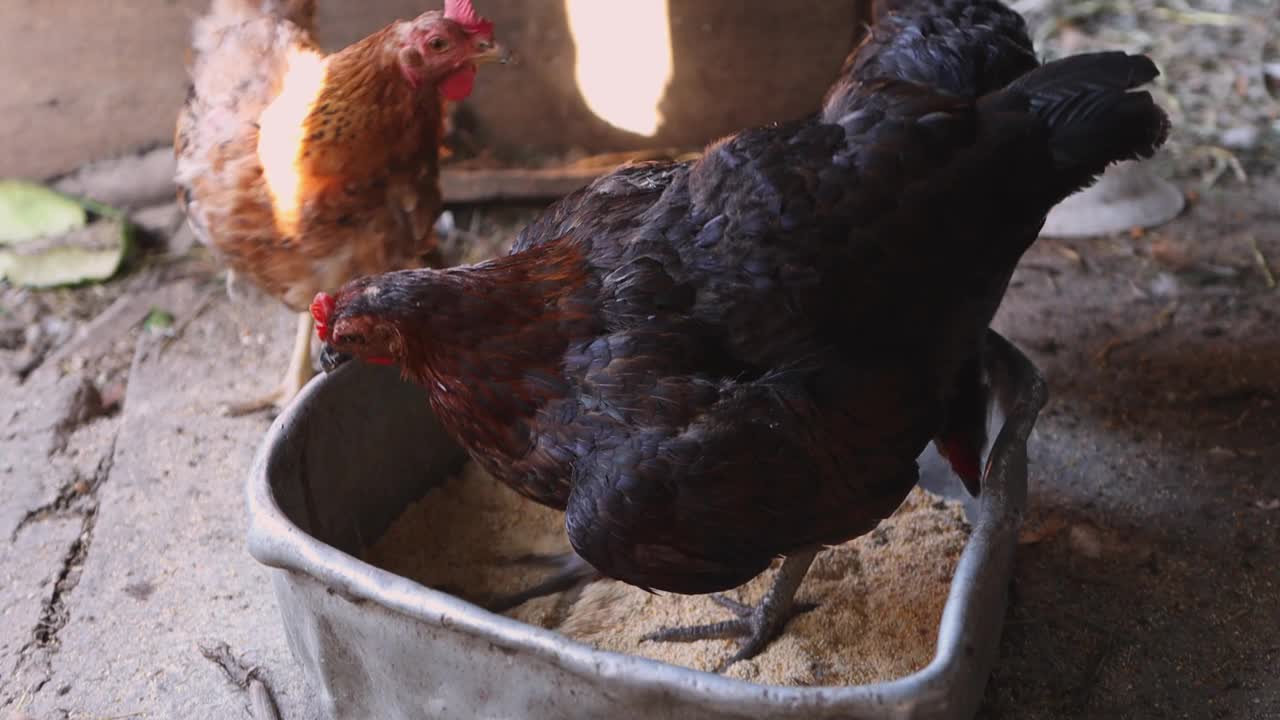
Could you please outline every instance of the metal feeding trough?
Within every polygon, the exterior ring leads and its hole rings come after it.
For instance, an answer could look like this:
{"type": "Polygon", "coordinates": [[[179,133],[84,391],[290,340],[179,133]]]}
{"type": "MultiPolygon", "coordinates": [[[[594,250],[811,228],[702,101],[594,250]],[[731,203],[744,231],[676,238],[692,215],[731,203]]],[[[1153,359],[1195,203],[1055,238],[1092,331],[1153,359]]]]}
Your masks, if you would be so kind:
{"type": "MultiPolygon", "coordinates": [[[[1026,501],[1026,441],[1046,397],[1045,384],[1034,366],[1006,340],[991,332],[987,346],[993,384],[988,478],[981,497],[966,504],[974,528],[954,575],[938,634],[936,656],[924,670],[890,682],[848,687],[792,687],[766,686],[591,648],[544,629],[523,624],[360,561],[360,550],[379,537],[405,508],[457,471],[466,459],[432,417],[422,390],[400,381],[395,370],[352,363],[312,383],[269,430],[247,482],[251,555],[272,569],[272,581],[291,649],[311,686],[321,715],[335,719],[420,720],[428,718],[634,718],[657,719],[799,718],[965,718],[974,715],[998,648],[1017,533],[1026,501]]],[[[921,462],[924,487],[955,496],[959,484],[930,449],[921,462]]]]}

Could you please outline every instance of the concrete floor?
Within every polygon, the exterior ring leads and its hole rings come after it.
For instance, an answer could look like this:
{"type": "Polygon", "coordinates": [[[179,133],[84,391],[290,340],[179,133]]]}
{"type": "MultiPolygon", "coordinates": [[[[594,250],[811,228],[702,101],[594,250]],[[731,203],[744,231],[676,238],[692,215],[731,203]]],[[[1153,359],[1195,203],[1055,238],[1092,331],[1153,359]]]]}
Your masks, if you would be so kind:
{"type": "Polygon", "coordinates": [[[1046,372],[1052,397],[1031,440],[1031,508],[1018,566],[1001,660],[990,683],[983,718],[1280,718],[1280,612],[1280,454],[1280,299],[1251,256],[1254,242],[1270,259],[1280,256],[1280,228],[1274,220],[1275,179],[1255,179],[1253,189],[1208,195],[1179,220],[1142,239],[1117,238],[1067,244],[1042,240],[1024,260],[997,324],[1046,372]]]}
{"type": "MultiPolygon", "coordinates": [[[[1176,222],[1144,237],[1041,242],[1026,256],[997,324],[1049,377],[1052,398],[1031,441],[1032,501],[1001,653],[980,718],[1280,718],[1280,475],[1280,295],[1267,285],[1253,248],[1280,271],[1279,178],[1259,175],[1205,194],[1176,222]]],[[[108,286],[33,295],[4,289],[0,325],[25,312],[90,332],[59,340],[67,351],[20,379],[5,369],[25,363],[24,350],[0,341],[0,719],[245,717],[246,696],[201,655],[200,646],[222,640],[265,673],[288,720],[308,718],[307,693],[287,648],[265,573],[245,552],[242,481],[267,419],[220,417],[221,401],[267,388],[283,367],[293,319],[271,303],[230,304],[203,258],[154,256],[108,286]],[[171,343],[136,328],[152,305],[172,311],[182,332],[171,343]]],[[[66,171],[83,161],[166,138],[172,117],[154,110],[181,100],[181,66],[155,57],[181,57],[188,17],[204,0],[119,4],[88,26],[81,2],[16,0],[0,5],[0,74],[13,81],[0,108],[0,173],[40,177],[66,171]],[[157,56],[121,57],[117,48],[142,44],[157,56]],[[171,33],[141,33],[151,22],[171,33]]],[[[488,212],[491,232],[510,233],[509,212],[488,212]]]]}
{"type": "MultiPolygon", "coordinates": [[[[1069,242],[1041,239],[1016,275],[997,325],[1045,370],[1053,396],[1031,441],[1032,507],[1021,547],[1001,658],[989,684],[982,718],[1266,718],[1280,716],[1280,684],[1275,671],[1280,639],[1280,481],[1273,469],[1280,458],[1280,304],[1255,262],[1251,247],[1280,258],[1280,231],[1271,220],[1277,181],[1255,178],[1252,187],[1210,193],[1172,224],[1140,239],[1121,237],[1069,242]]],[[[151,334],[136,331],[122,408],[98,411],[83,386],[103,370],[92,361],[70,374],[42,366],[23,384],[4,378],[0,439],[0,538],[0,667],[0,710],[16,717],[237,717],[246,700],[199,652],[202,644],[223,640],[269,677],[287,719],[309,717],[305,690],[285,644],[265,572],[245,553],[241,484],[267,419],[223,417],[216,410],[222,401],[264,388],[276,378],[292,331],[291,317],[270,304],[231,305],[202,262],[184,261],[151,289],[122,296],[173,310],[184,332],[161,351],[151,334]]],[[[510,213],[498,212],[479,224],[500,237],[514,228],[510,213]]],[[[112,351],[91,344],[79,353],[110,359],[112,351]]]]}
{"type": "MultiPolygon", "coordinates": [[[[286,718],[306,717],[299,708],[306,695],[286,646],[266,574],[245,552],[242,484],[250,459],[268,422],[265,418],[221,418],[217,404],[231,393],[253,393],[276,368],[261,342],[287,342],[293,321],[275,308],[229,307],[216,283],[219,296],[172,346],[159,350],[157,336],[139,337],[122,409],[108,415],[36,422],[36,406],[75,391],[80,376],[53,382],[36,376],[21,388],[5,387],[5,426],[0,443],[5,501],[0,562],[0,717],[49,719],[86,717],[241,718],[246,700],[200,653],[201,646],[222,641],[264,667],[286,718]],[[46,454],[47,438],[70,430],[67,449],[46,454]]],[[[181,310],[196,307],[205,285],[184,281],[171,287],[159,306],[181,310]]]]}

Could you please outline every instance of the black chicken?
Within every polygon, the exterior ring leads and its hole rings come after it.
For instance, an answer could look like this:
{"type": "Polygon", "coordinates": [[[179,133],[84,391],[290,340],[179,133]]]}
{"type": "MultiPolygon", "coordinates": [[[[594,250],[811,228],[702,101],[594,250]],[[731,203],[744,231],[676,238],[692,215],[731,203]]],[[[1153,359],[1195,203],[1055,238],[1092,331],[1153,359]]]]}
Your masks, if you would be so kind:
{"type": "Polygon", "coordinates": [[[971,429],[980,398],[978,350],[1013,269],[1054,204],[1090,182],[1111,162],[1150,155],[1165,139],[1168,119],[1147,93],[1131,91],[1158,75],[1150,59],[1117,52],[1080,55],[1038,67],[1019,17],[996,2],[914,2],[886,20],[851,58],[820,114],[799,121],[746,131],[714,144],[697,161],[626,166],[557,203],[521,233],[510,255],[470,267],[389,273],[358,280],[313,304],[319,332],[334,352],[395,363],[426,388],[442,423],[485,469],[531,499],[564,510],[571,545],[592,569],[573,561],[537,592],[557,589],[594,571],[645,588],[682,593],[712,593],[742,584],[785,555],[775,586],[757,608],[724,601],[739,617],[712,626],[669,630],[653,639],[745,638],[724,666],[762,650],[795,611],[794,595],[818,548],[862,535],[895,510],[917,480],[916,458],[933,438],[976,491],[981,431],[971,429]]]}

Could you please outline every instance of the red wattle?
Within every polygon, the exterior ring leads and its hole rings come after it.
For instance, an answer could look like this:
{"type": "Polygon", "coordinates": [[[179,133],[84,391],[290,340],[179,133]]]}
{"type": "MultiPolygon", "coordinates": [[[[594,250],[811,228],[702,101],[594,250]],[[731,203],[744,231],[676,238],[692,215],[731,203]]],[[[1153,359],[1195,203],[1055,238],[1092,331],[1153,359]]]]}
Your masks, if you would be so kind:
{"type": "Polygon", "coordinates": [[[310,306],[310,311],[315,323],[317,334],[322,341],[328,342],[330,334],[329,323],[329,318],[335,306],[334,298],[323,292],[319,292],[314,298],[310,306]]]}
{"type": "Polygon", "coordinates": [[[473,89],[477,69],[474,64],[468,64],[441,81],[438,87],[439,91],[446,99],[456,102],[466,99],[471,93],[473,89]]]}
{"type": "Polygon", "coordinates": [[[949,439],[936,445],[940,455],[949,462],[954,472],[970,487],[978,487],[984,474],[979,455],[963,441],[958,439],[949,439]]]}

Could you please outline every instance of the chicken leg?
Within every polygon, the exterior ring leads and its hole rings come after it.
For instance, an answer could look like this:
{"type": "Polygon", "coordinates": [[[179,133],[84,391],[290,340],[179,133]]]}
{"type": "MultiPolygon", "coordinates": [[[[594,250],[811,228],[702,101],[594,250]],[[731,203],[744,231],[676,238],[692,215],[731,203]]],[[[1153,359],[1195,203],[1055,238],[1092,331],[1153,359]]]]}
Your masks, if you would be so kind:
{"type": "Polygon", "coordinates": [[[570,552],[561,554],[532,554],[513,559],[514,563],[547,565],[555,569],[551,575],[533,586],[519,592],[495,596],[476,603],[493,613],[501,613],[521,605],[526,601],[579,587],[600,577],[597,570],[575,553],[570,552]]]}
{"type": "Polygon", "coordinates": [[[243,403],[228,406],[226,414],[233,417],[254,413],[273,408],[282,410],[311,378],[314,374],[311,359],[311,338],[314,328],[314,321],[309,311],[298,315],[297,329],[290,362],[285,374],[277,390],[265,396],[243,403]]]}
{"type": "Polygon", "coordinates": [[[759,604],[753,607],[720,595],[711,595],[714,601],[732,611],[737,617],[733,619],[706,625],[663,629],[643,636],[642,641],[676,642],[690,642],[707,639],[741,637],[742,641],[737,651],[721,663],[715,672],[722,673],[735,663],[755,656],[764,650],[794,616],[814,609],[817,605],[810,603],[795,603],[795,595],[818,551],[814,548],[787,556],[779,570],[772,586],[759,604]]]}

